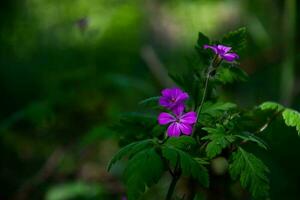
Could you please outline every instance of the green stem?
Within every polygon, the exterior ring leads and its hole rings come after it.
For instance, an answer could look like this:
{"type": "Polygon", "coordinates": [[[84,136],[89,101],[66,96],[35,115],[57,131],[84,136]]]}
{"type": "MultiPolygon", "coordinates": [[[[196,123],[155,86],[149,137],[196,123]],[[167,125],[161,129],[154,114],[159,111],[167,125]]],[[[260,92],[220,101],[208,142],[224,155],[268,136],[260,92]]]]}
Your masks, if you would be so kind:
{"type": "MultiPolygon", "coordinates": [[[[222,61],[222,57],[221,59],[217,54],[212,61],[208,69],[208,71],[206,77],[204,89],[200,105],[199,106],[197,109],[197,116],[199,116],[199,115],[201,111],[206,97],[208,86],[209,80],[211,76],[211,73],[219,66],[222,61]]],[[[197,121],[200,119],[198,117],[198,120],[197,121]]]]}
{"type": "Polygon", "coordinates": [[[171,200],[175,189],[175,187],[180,177],[179,175],[174,175],[173,177],[167,193],[166,200],[171,200]]]}
{"type": "MultiPolygon", "coordinates": [[[[197,110],[197,115],[198,117],[201,111],[205,100],[208,87],[208,83],[210,78],[210,74],[211,72],[209,69],[209,73],[208,71],[207,76],[205,82],[204,90],[202,98],[200,105],[197,110]]],[[[199,118],[199,116],[197,120],[198,122],[199,118]]]]}
{"type": "Polygon", "coordinates": [[[283,110],[278,110],[280,111],[275,112],[271,117],[267,119],[266,123],[261,126],[256,132],[255,130],[255,134],[257,134],[263,132],[272,122],[278,115],[282,113],[283,110]]]}

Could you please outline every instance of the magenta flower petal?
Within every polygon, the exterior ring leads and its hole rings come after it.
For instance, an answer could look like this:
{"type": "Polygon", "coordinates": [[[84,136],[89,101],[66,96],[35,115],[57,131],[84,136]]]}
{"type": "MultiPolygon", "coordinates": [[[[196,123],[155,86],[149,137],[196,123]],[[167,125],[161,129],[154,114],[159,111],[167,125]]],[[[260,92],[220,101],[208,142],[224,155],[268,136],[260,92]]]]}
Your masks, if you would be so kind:
{"type": "Polygon", "coordinates": [[[180,136],[181,129],[180,128],[180,124],[176,122],[172,122],[174,123],[171,123],[167,130],[167,132],[168,136],[172,137],[176,137],[180,136]]]}
{"type": "Polygon", "coordinates": [[[188,99],[189,97],[189,95],[187,93],[183,92],[179,94],[176,99],[178,102],[182,102],[188,99]]]}
{"type": "Polygon", "coordinates": [[[213,50],[215,54],[218,54],[218,50],[216,46],[206,45],[203,46],[205,50],[206,49],[209,48],[213,50]]]}
{"type": "Polygon", "coordinates": [[[164,112],[162,113],[158,116],[158,120],[159,124],[163,125],[168,124],[175,121],[176,119],[175,117],[168,113],[164,112]]]}
{"type": "Polygon", "coordinates": [[[192,124],[196,123],[197,119],[197,116],[196,112],[190,112],[186,113],[180,117],[180,123],[188,124],[192,124]]]}
{"type": "Polygon", "coordinates": [[[159,101],[159,105],[163,106],[164,107],[168,107],[170,105],[170,101],[168,97],[163,96],[161,97],[160,97],[159,101]]]}
{"type": "Polygon", "coordinates": [[[191,134],[193,129],[191,125],[190,124],[180,123],[179,126],[182,133],[186,135],[190,135],[191,134]]]}
{"type": "Polygon", "coordinates": [[[224,60],[225,60],[229,62],[235,61],[234,60],[239,58],[239,56],[235,53],[227,53],[221,56],[224,60]]]}
{"type": "Polygon", "coordinates": [[[182,89],[176,88],[168,88],[161,91],[162,95],[159,100],[159,104],[164,107],[168,109],[172,109],[181,104],[183,104],[183,102],[189,98],[189,95],[181,90],[182,89]]]}
{"type": "Polygon", "coordinates": [[[162,91],[162,95],[159,100],[160,105],[165,107],[173,112],[173,115],[169,113],[163,112],[159,114],[158,118],[158,122],[161,126],[162,125],[170,124],[167,129],[167,135],[170,137],[177,137],[181,135],[182,134],[189,135],[192,133],[193,129],[193,125],[196,123],[197,119],[197,113],[193,112],[184,113],[185,106],[184,101],[188,99],[189,95],[180,89],[178,88],[168,88],[163,90],[162,91]]]}
{"type": "Polygon", "coordinates": [[[229,62],[233,62],[234,60],[239,58],[239,57],[236,53],[232,52],[230,52],[232,48],[233,47],[225,46],[220,44],[218,45],[204,45],[204,49],[210,48],[211,49],[215,52],[214,53],[223,59],[229,62]]]}
{"type": "Polygon", "coordinates": [[[217,45],[218,52],[220,55],[225,54],[231,50],[233,48],[231,47],[230,47],[222,45],[217,45]]]}
{"type": "Polygon", "coordinates": [[[171,97],[173,93],[174,93],[172,88],[167,88],[161,91],[162,95],[163,96],[167,97],[171,97]]]}
{"type": "Polygon", "coordinates": [[[184,104],[179,104],[179,105],[173,108],[172,107],[172,111],[177,117],[178,115],[178,117],[182,115],[183,112],[185,107],[184,104]]]}

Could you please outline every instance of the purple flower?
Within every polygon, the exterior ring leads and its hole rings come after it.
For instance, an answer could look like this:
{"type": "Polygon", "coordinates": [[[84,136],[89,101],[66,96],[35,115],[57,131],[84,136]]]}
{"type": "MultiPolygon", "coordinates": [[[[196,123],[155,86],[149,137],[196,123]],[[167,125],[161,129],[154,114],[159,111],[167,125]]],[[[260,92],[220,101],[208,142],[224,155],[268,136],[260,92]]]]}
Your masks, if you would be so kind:
{"type": "Polygon", "coordinates": [[[164,107],[168,109],[172,110],[177,107],[183,104],[185,100],[187,100],[189,97],[189,95],[181,90],[182,89],[176,88],[168,88],[161,91],[162,95],[159,100],[159,104],[164,107]]]}
{"type": "Polygon", "coordinates": [[[204,45],[204,49],[205,49],[209,48],[213,50],[215,54],[219,56],[223,59],[229,62],[233,62],[234,60],[239,59],[239,57],[236,53],[232,52],[228,52],[233,48],[227,46],[221,45],[204,45]]]}
{"type": "Polygon", "coordinates": [[[178,106],[174,111],[174,115],[165,112],[161,113],[158,117],[158,120],[159,124],[163,125],[170,124],[167,130],[167,132],[168,136],[172,137],[176,137],[180,136],[181,133],[185,135],[189,135],[192,133],[193,127],[197,120],[197,115],[195,112],[191,112],[183,113],[184,107],[185,106],[178,106]]]}

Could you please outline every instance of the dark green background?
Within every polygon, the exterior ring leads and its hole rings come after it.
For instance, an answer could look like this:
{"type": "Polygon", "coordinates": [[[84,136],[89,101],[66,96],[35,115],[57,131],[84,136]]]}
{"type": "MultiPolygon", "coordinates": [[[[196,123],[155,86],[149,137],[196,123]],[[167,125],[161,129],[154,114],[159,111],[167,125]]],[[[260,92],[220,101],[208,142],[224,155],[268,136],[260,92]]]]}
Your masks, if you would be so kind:
{"type": "MultiPolygon", "coordinates": [[[[144,1],[122,0],[5,0],[0,2],[0,146],[1,156],[0,179],[0,199],[46,199],[50,200],[67,199],[120,199],[123,189],[117,177],[120,170],[116,169],[113,176],[106,172],[106,164],[118,147],[116,134],[108,128],[117,121],[122,112],[139,110],[138,102],[145,98],[158,95],[160,90],[172,84],[165,74],[165,70],[184,71],[188,62],[195,54],[194,48],[199,30],[216,39],[229,31],[245,25],[248,30],[248,48],[241,57],[241,67],[249,73],[250,78],[248,82],[229,85],[224,88],[223,98],[239,103],[246,108],[271,99],[300,110],[299,49],[299,7],[294,0],[198,0],[170,0],[166,1],[150,0],[144,1]]],[[[271,126],[264,134],[271,147],[267,153],[257,150],[256,154],[263,158],[271,170],[271,199],[299,200],[300,176],[300,139],[293,129],[286,129],[279,120],[276,125],[271,126]]]]}

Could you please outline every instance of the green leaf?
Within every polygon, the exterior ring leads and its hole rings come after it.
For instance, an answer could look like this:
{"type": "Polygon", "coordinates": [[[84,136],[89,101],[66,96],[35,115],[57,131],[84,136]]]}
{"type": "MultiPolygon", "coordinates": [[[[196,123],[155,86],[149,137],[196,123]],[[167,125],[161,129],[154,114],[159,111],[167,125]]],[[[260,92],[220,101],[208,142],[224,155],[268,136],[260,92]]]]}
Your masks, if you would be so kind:
{"type": "Polygon", "coordinates": [[[201,79],[200,74],[199,76],[195,75],[197,73],[193,71],[193,72],[184,73],[178,74],[173,74],[175,73],[169,74],[169,75],[172,80],[186,92],[190,95],[191,99],[196,103],[198,103],[202,96],[202,94],[201,90],[203,90],[203,82],[201,79]]]}
{"type": "Polygon", "coordinates": [[[190,136],[182,136],[180,137],[173,137],[169,138],[165,144],[165,145],[176,148],[183,150],[189,150],[194,146],[196,145],[196,142],[194,138],[190,136]]]}
{"type": "Polygon", "coordinates": [[[203,193],[199,193],[199,191],[194,198],[193,200],[205,200],[206,199],[204,194],[203,193]]]}
{"type": "Polygon", "coordinates": [[[199,32],[198,34],[198,38],[197,43],[198,46],[203,48],[204,45],[209,44],[210,44],[210,42],[209,38],[205,35],[203,33],[199,32]]]}
{"type": "Polygon", "coordinates": [[[210,128],[206,127],[202,129],[206,131],[209,133],[207,136],[202,137],[202,140],[207,140],[211,141],[207,144],[205,151],[206,149],[206,153],[209,158],[212,158],[221,153],[223,149],[230,145],[235,140],[235,136],[231,135],[226,135],[225,128],[219,125],[215,128],[210,128]]]}
{"type": "Polygon", "coordinates": [[[268,148],[268,146],[265,141],[262,140],[262,139],[255,135],[251,133],[247,132],[243,132],[234,136],[238,137],[247,142],[248,141],[254,142],[255,143],[259,146],[267,150],[268,148]]]}
{"type": "Polygon", "coordinates": [[[210,43],[210,41],[208,37],[203,34],[204,33],[199,32],[198,37],[196,48],[197,51],[201,62],[203,63],[201,64],[209,65],[211,58],[212,60],[213,55],[211,51],[208,51],[203,48],[204,45],[207,44],[209,45],[210,43]]]}
{"type": "Polygon", "coordinates": [[[189,154],[179,149],[174,148],[165,146],[162,149],[163,156],[170,162],[171,166],[175,167],[178,162],[181,170],[182,170],[182,174],[185,176],[190,176],[192,177],[204,186],[208,188],[209,182],[209,178],[207,169],[198,161],[189,154]]]}
{"type": "Polygon", "coordinates": [[[138,200],[145,191],[147,187],[150,187],[159,181],[164,171],[164,165],[162,160],[160,156],[156,153],[155,149],[151,149],[146,149],[140,152],[133,156],[133,158],[129,161],[127,166],[124,172],[124,178],[127,190],[127,196],[128,200],[138,200]]]}
{"type": "Polygon", "coordinates": [[[148,139],[146,140],[140,141],[132,143],[120,149],[113,157],[109,163],[107,168],[109,172],[111,168],[117,161],[118,161],[122,159],[122,158],[126,156],[131,157],[135,155],[137,153],[145,149],[150,148],[152,147],[154,143],[152,139],[148,139]]]}
{"type": "Polygon", "coordinates": [[[286,125],[288,126],[295,127],[297,131],[299,136],[300,136],[300,113],[294,110],[290,109],[285,109],[282,114],[284,120],[286,125]]]}
{"type": "Polygon", "coordinates": [[[219,67],[215,76],[215,81],[224,84],[232,83],[238,81],[246,81],[248,80],[248,76],[246,72],[239,67],[227,64],[222,64],[222,67],[219,67]]]}
{"type": "Polygon", "coordinates": [[[239,178],[242,187],[248,189],[254,198],[267,197],[269,189],[269,181],[266,174],[269,170],[260,159],[259,159],[254,155],[245,151],[245,150],[240,147],[233,153],[231,157],[231,163],[229,167],[229,171],[232,178],[235,180],[239,178]]]}
{"type": "Polygon", "coordinates": [[[259,108],[262,110],[269,110],[280,111],[284,109],[285,108],[281,105],[275,102],[273,102],[267,101],[269,102],[265,102],[259,105],[259,108]]]}
{"type": "Polygon", "coordinates": [[[130,113],[126,113],[121,115],[121,117],[120,122],[112,127],[112,128],[117,134],[120,138],[120,142],[121,146],[140,140],[149,139],[147,138],[152,138],[152,135],[150,134],[155,126],[157,125],[157,116],[155,115],[136,112],[132,112],[130,113]]]}
{"type": "Polygon", "coordinates": [[[235,52],[239,52],[245,48],[246,44],[246,29],[247,28],[243,27],[241,28],[240,28],[235,31],[230,32],[224,36],[222,40],[222,44],[232,47],[232,50],[235,52]]]}
{"type": "Polygon", "coordinates": [[[273,110],[278,112],[282,112],[282,116],[284,121],[287,126],[295,127],[297,131],[299,136],[300,136],[300,113],[297,111],[289,108],[285,108],[285,107],[275,102],[265,102],[258,106],[262,110],[273,110]]]}
{"type": "Polygon", "coordinates": [[[207,114],[212,116],[216,116],[220,114],[220,113],[224,113],[226,111],[233,109],[237,107],[236,104],[231,103],[227,102],[228,103],[220,102],[215,103],[209,102],[205,102],[202,109],[201,114],[207,114]]]}
{"type": "Polygon", "coordinates": [[[146,99],[139,102],[139,105],[141,105],[145,107],[148,107],[153,108],[158,107],[158,101],[160,97],[158,96],[154,96],[156,97],[151,97],[146,99]]]}
{"type": "Polygon", "coordinates": [[[66,183],[57,185],[50,188],[46,195],[45,199],[48,200],[61,200],[80,199],[102,199],[101,196],[102,196],[104,192],[103,188],[98,185],[100,184],[90,184],[82,182],[69,182],[71,183],[66,183]]]}
{"type": "Polygon", "coordinates": [[[184,89],[185,89],[186,86],[185,81],[182,75],[179,75],[174,73],[170,73],[168,74],[171,79],[178,85],[184,89]]]}

